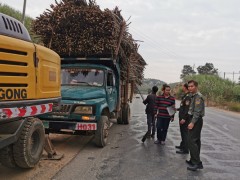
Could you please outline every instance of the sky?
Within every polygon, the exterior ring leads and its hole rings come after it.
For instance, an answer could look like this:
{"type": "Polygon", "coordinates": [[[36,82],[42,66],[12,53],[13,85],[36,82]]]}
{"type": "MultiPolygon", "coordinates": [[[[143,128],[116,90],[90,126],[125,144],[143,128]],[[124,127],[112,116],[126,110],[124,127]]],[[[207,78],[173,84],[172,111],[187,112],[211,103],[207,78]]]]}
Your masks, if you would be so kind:
{"type": "MultiPolygon", "coordinates": [[[[135,40],[139,40],[140,46],[139,52],[148,64],[144,72],[146,78],[153,78],[162,80],[169,83],[180,81],[180,75],[184,65],[190,65],[196,69],[199,65],[205,65],[206,62],[212,63],[219,71],[222,77],[224,72],[230,73],[225,76],[230,79],[233,79],[232,72],[239,73],[240,71],[240,1],[238,0],[146,0],[97,0],[97,4],[103,9],[107,8],[112,9],[117,6],[122,10],[122,14],[126,20],[130,23],[129,30],[135,40]]],[[[55,0],[27,0],[26,14],[34,18],[43,13],[45,9],[50,8],[50,4],[55,4],[55,0]]],[[[18,10],[22,11],[23,7],[23,0],[0,0],[0,3],[9,5],[18,10]]],[[[237,80],[239,75],[235,74],[234,78],[237,80]]]]}

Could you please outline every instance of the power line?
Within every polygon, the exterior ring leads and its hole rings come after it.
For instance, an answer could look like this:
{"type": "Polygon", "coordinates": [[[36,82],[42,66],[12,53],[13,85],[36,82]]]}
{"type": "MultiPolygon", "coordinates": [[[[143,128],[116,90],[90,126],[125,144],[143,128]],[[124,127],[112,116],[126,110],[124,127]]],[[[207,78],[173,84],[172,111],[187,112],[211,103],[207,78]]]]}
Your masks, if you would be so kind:
{"type": "MultiPolygon", "coordinates": [[[[135,28],[134,29],[131,25],[131,29],[137,34],[146,40],[148,41],[146,42],[152,42],[150,43],[155,44],[156,48],[155,46],[156,50],[158,47],[159,49],[170,57],[174,57],[176,59],[186,59],[190,58],[188,57],[181,56],[177,54],[173,51],[167,48],[162,46],[160,43],[153,39],[149,36],[144,33],[143,33],[135,28]]],[[[198,58],[192,58],[195,59],[197,61],[201,60],[198,58]]]]}
{"type": "Polygon", "coordinates": [[[174,52],[175,51],[170,50],[165,47],[164,47],[158,42],[154,40],[150,37],[136,29],[132,27],[133,31],[134,31],[138,34],[142,36],[144,38],[150,41],[158,47],[163,50],[167,52],[173,56],[177,57],[178,58],[182,58],[174,52]]]}
{"type": "MultiPolygon", "coordinates": [[[[152,48],[159,51],[157,52],[161,52],[160,53],[168,56],[172,58],[173,58],[171,54],[170,56],[170,54],[165,52],[166,51],[163,51],[158,47],[152,43],[151,44],[148,40],[143,42],[145,43],[151,47],[152,48]]],[[[139,35],[139,37],[144,39],[145,41],[146,38],[136,32],[133,32],[139,35]]]]}
{"type": "Polygon", "coordinates": [[[159,50],[164,54],[172,58],[180,58],[178,57],[177,56],[173,54],[168,52],[169,51],[164,50],[162,46],[161,48],[159,44],[157,44],[150,39],[141,34],[135,30],[134,31],[133,29],[134,33],[138,34],[138,36],[139,36],[145,40],[147,41],[143,41],[146,43],[150,45],[152,45],[150,46],[158,50],[159,50]]]}

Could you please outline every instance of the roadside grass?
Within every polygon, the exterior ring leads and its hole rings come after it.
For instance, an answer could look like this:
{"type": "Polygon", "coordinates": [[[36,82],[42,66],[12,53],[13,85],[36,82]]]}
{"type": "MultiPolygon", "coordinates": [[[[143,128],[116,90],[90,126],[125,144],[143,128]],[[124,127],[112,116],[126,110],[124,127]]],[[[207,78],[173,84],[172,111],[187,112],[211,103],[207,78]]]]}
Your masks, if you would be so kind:
{"type": "Polygon", "coordinates": [[[231,111],[240,112],[240,103],[232,102],[231,103],[227,103],[229,104],[227,105],[229,110],[231,111]]]}
{"type": "MultiPolygon", "coordinates": [[[[182,81],[186,82],[192,79],[197,81],[199,84],[199,89],[200,91],[203,95],[207,106],[211,106],[223,108],[232,111],[240,112],[240,85],[233,82],[227,79],[224,79],[216,75],[191,75],[193,76],[188,76],[182,81]]],[[[178,89],[177,94],[178,98],[181,93],[181,89],[178,89]]]]}

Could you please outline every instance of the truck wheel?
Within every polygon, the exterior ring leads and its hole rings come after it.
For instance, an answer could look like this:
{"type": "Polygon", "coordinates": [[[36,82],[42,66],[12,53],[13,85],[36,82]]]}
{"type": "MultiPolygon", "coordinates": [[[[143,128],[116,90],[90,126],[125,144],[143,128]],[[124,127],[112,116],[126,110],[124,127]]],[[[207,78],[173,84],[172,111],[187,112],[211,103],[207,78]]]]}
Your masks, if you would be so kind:
{"type": "Polygon", "coordinates": [[[119,116],[117,118],[117,123],[119,124],[123,124],[122,117],[122,108],[119,113],[119,116]]]}
{"type": "Polygon", "coordinates": [[[41,157],[43,151],[45,139],[45,134],[44,127],[42,123],[39,119],[35,118],[31,118],[33,119],[27,119],[18,141],[13,145],[13,152],[15,161],[18,166],[22,168],[31,168],[35,166],[39,161],[41,157]]]}
{"type": "Polygon", "coordinates": [[[107,142],[107,140],[109,132],[109,125],[108,121],[109,121],[107,116],[101,116],[101,117],[97,124],[97,129],[95,133],[94,140],[94,141],[96,145],[96,146],[101,147],[102,147],[106,146],[107,142]]]}
{"type": "Polygon", "coordinates": [[[13,146],[11,145],[8,146],[0,150],[0,163],[5,166],[11,168],[17,167],[16,166],[16,165],[13,155],[13,146]]]}
{"type": "Polygon", "coordinates": [[[122,112],[122,120],[123,124],[129,124],[130,118],[130,108],[129,104],[127,104],[123,107],[122,112]]]}

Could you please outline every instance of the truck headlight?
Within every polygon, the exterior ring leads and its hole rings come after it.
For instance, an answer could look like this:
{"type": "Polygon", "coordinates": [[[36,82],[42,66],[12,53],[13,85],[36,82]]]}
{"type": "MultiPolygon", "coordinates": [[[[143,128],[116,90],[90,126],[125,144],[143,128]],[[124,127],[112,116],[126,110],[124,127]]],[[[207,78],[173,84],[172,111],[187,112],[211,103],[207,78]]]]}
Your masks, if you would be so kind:
{"type": "Polygon", "coordinates": [[[77,106],[74,111],[74,113],[79,114],[93,114],[93,107],[91,106],[77,106]]]}

